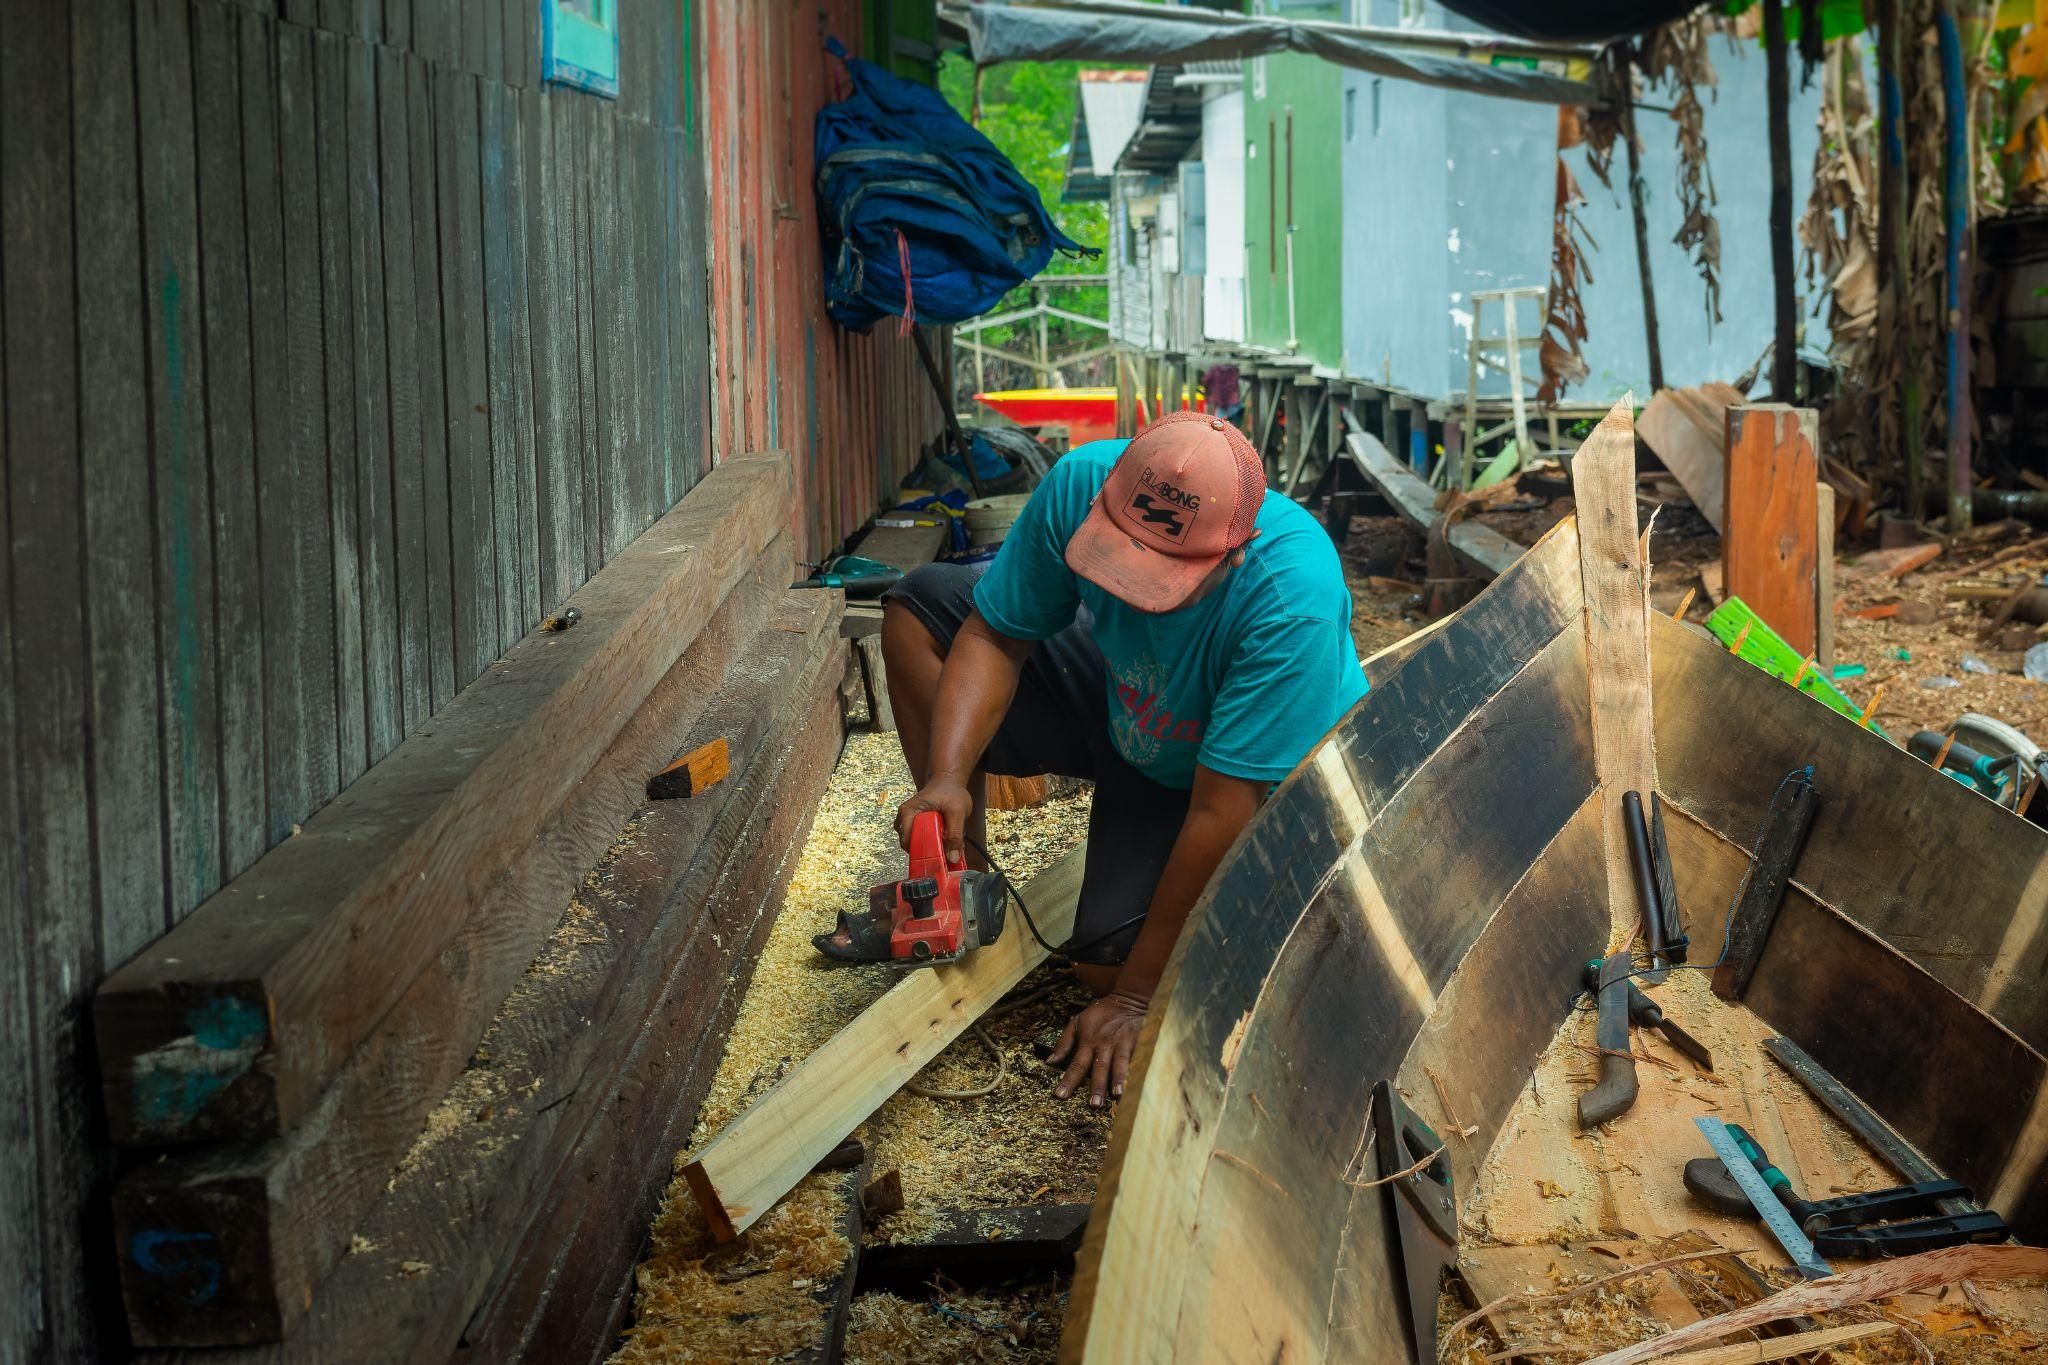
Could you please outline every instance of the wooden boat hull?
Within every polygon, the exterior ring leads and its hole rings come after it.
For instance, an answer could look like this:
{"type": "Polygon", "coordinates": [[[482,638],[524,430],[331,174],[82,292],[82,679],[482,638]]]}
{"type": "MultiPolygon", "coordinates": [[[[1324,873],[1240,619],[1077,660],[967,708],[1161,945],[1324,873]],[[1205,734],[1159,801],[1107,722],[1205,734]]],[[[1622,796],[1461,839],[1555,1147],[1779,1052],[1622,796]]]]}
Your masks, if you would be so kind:
{"type": "MultiPolygon", "coordinates": [[[[1589,613],[1586,587],[1634,537],[1633,503],[1589,562],[1576,520],[1560,524],[1451,621],[1410,650],[1280,788],[1219,871],[1189,926],[1151,1013],[1080,1260],[1061,1353],[1067,1361],[1387,1361],[1405,1359],[1404,1291],[1369,1136],[1369,1092],[1387,1077],[1439,1134],[1452,1131],[1446,1093],[1470,1137],[1446,1146],[1459,1189],[1469,1190],[1540,1057],[1568,1015],[1582,964],[1606,950],[1633,908],[1610,889],[1617,754],[1596,755],[1596,711],[1616,706],[1612,596],[1589,613]]],[[[2048,1232],[2048,1075],[2040,1055],[2048,1039],[2048,836],[1648,609],[1638,574],[1635,607],[1651,619],[1643,671],[1653,680],[1657,765],[1696,963],[1713,960],[1754,829],[1777,781],[1794,766],[1816,763],[1823,811],[1745,1005],[1829,1067],[1909,1137],[2023,1228],[2048,1232]],[[1956,838],[1946,861],[1928,839],[1956,838]]],[[[1582,488],[1578,508],[1589,526],[1607,511],[1582,488]]]]}

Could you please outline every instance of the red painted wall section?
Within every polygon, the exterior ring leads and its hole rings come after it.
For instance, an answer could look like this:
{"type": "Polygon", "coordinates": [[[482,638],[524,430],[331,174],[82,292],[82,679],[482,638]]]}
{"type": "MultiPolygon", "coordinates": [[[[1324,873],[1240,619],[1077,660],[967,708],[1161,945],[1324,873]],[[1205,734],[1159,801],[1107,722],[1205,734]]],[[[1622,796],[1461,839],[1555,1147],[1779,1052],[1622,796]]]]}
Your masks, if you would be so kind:
{"type": "Polygon", "coordinates": [[[813,122],[818,109],[849,89],[844,69],[823,47],[830,34],[858,53],[864,27],[859,0],[762,3],[758,0],[702,0],[696,5],[708,184],[712,420],[707,465],[726,452],[786,448],[795,460],[800,496],[791,524],[810,559],[829,551],[883,506],[894,505],[898,483],[917,462],[919,446],[937,432],[943,417],[909,340],[885,322],[863,338],[830,323],[824,312],[821,244],[813,184],[813,122]]]}

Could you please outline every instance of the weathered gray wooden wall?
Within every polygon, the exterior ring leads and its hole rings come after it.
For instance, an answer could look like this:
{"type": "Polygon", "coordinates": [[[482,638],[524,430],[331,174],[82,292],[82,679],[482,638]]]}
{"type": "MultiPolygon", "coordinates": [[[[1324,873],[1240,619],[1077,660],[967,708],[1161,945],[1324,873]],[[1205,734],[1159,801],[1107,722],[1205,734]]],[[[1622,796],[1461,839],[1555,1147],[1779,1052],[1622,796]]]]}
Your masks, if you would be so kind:
{"type": "Polygon", "coordinates": [[[0,9],[0,607],[0,1164],[0,1360],[118,1358],[86,1002],[95,983],[389,751],[694,483],[706,461],[703,174],[689,137],[687,0],[623,0],[620,100],[540,88],[538,0],[3,0],[0,9]]]}

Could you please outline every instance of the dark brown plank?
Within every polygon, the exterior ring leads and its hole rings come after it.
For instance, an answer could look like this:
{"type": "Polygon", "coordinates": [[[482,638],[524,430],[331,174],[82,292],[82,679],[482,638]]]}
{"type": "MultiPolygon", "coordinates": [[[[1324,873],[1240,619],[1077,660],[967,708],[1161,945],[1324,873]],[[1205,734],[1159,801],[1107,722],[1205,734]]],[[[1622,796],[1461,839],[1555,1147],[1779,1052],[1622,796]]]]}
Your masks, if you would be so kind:
{"type": "Polygon", "coordinates": [[[564,195],[572,207],[571,252],[575,267],[575,312],[577,331],[578,403],[585,575],[595,572],[608,553],[602,472],[601,404],[596,365],[597,293],[593,280],[593,196],[590,180],[590,130],[597,116],[596,101],[569,94],[557,95],[557,113],[565,115],[557,131],[557,149],[562,161],[564,195]]]}
{"type": "Polygon", "coordinates": [[[80,586],[85,573],[78,438],[69,16],[61,6],[0,6],[0,301],[12,618],[11,780],[20,780],[24,806],[16,826],[0,833],[18,842],[18,906],[34,910],[5,917],[28,954],[28,1031],[30,1106],[9,1121],[9,1138],[20,1141],[15,1125],[32,1126],[34,1141],[8,1146],[7,1177],[20,1180],[38,1214],[25,1275],[24,1353],[62,1360],[95,1358],[102,1347],[86,1285],[95,1264],[86,1245],[86,1208],[99,1173],[92,1146],[90,1102],[79,1090],[90,1065],[77,996],[97,974],[85,743],[89,656],[80,586]]]}
{"type": "Polygon", "coordinates": [[[911,1290],[923,1287],[935,1271],[956,1279],[963,1273],[1059,1270],[1070,1264],[1079,1246],[1092,1206],[1084,1202],[988,1208],[950,1209],[933,1213],[914,1241],[870,1243],[862,1247],[860,1282],[863,1291],[884,1284],[911,1290]]]}
{"type": "MultiPolygon", "coordinates": [[[[305,1309],[304,1286],[318,1284],[347,1250],[349,1233],[379,1198],[426,1116],[456,1078],[561,911],[640,801],[638,778],[702,729],[728,730],[748,760],[767,740],[765,716],[733,716],[734,702],[710,721],[717,691],[734,658],[752,646],[762,615],[787,591],[787,536],[773,542],[635,714],[555,821],[497,873],[449,946],[419,977],[292,1132],[268,1143],[212,1149],[139,1167],[114,1192],[115,1217],[121,1227],[208,1241],[227,1267],[205,1304],[188,1303],[177,1284],[159,1284],[128,1256],[121,1262],[133,1331],[151,1345],[204,1345],[277,1340],[305,1309]]],[[[707,831],[723,807],[714,804],[697,817],[707,831]]]]}
{"type": "Polygon", "coordinates": [[[186,5],[178,0],[152,0],[137,7],[137,89],[145,283],[148,294],[153,488],[156,498],[159,658],[167,839],[167,888],[173,920],[190,910],[220,877],[219,717],[211,492],[208,463],[206,370],[197,217],[191,58],[186,5]]]}
{"type": "Polygon", "coordinates": [[[598,101],[585,101],[590,107],[585,170],[589,219],[593,354],[595,393],[600,540],[602,554],[607,557],[630,538],[634,487],[628,459],[628,427],[622,390],[631,378],[623,375],[621,324],[623,290],[617,169],[617,134],[614,120],[598,101]]]}
{"type": "MultiPolygon", "coordinates": [[[[1651,637],[1656,698],[1655,721],[1660,785],[1667,799],[1744,849],[1752,847],[1773,791],[1785,773],[1812,762],[1822,799],[1794,881],[1817,899],[1837,907],[2040,1050],[2048,1043],[2048,834],[1943,776],[1895,746],[1653,612],[1651,637]],[[1740,744],[1733,744],[1709,717],[1740,717],[1740,744]],[[1957,857],[1968,859],[1970,875],[1956,875],[1957,857]],[[1939,850],[1929,843],[1929,831],[1940,831],[1939,850]]],[[[1688,902],[1696,930],[1708,909],[1688,902]]]]}
{"type": "MultiPolygon", "coordinates": [[[[348,233],[357,461],[355,494],[360,532],[357,554],[367,754],[371,763],[389,753],[405,735],[393,480],[392,425],[382,197],[386,191],[380,172],[376,48],[367,43],[350,43],[344,48],[348,198],[345,220],[348,233]]],[[[375,32],[382,24],[375,12],[358,12],[357,22],[375,32]]]]}
{"type": "Polygon", "coordinates": [[[157,704],[158,675],[149,465],[149,419],[141,279],[132,6],[124,0],[102,0],[78,10],[72,30],[71,98],[77,121],[73,131],[78,348],[82,373],[94,375],[92,400],[78,407],[90,628],[92,730],[93,850],[99,887],[99,922],[104,956],[118,961],[163,931],[168,919],[163,874],[162,771],[157,704]]]}
{"type": "Polygon", "coordinates": [[[114,1135],[123,1142],[185,1141],[219,1135],[262,1136],[288,1129],[447,941],[489,872],[546,823],[780,527],[789,494],[787,461],[777,455],[735,458],[575,597],[584,619],[572,632],[532,635],[382,765],[103,985],[95,1008],[107,1106],[114,1135]]]}
{"type": "MultiPolygon", "coordinates": [[[[711,992],[701,969],[687,964],[705,950],[700,937],[650,988],[630,982],[614,1009],[610,1057],[592,1067],[598,1075],[615,1076],[616,1104],[570,1117],[581,1133],[535,1206],[550,1211],[510,1240],[515,1252],[463,1335],[466,1360],[547,1362],[604,1358],[630,1304],[631,1271],[642,1249],[644,1220],[652,1217],[713,1074],[796,855],[838,753],[841,736],[828,659],[837,652],[813,649],[794,704],[779,713],[788,755],[772,778],[748,780],[762,801],[735,846],[755,850],[749,857],[734,857],[698,917],[713,934],[739,943],[735,970],[711,992]]],[[[663,905],[664,921],[700,893],[674,886],[641,892],[640,903],[663,905]]]]}
{"type": "Polygon", "coordinates": [[[414,146],[404,58],[390,49],[379,49],[376,55],[379,208],[381,215],[391,454],[393,572],[396,607],[400,730],[410,735],[429,716],[431,692],[427,543],[425,524],[425,458],[422,440],[421,309],[437,307],[436,295],[417,293],[415,254],[414,146]]]}

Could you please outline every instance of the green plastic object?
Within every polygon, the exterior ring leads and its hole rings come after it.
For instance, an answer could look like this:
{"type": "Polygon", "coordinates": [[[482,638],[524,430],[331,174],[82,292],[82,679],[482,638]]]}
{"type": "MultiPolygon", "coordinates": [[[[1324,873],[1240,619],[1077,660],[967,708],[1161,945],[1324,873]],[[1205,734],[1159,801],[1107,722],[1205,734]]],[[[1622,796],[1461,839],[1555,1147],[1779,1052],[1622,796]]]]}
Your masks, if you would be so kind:
{"type": "MultiPolygon", "coordinates": [[[[1801,677],[1803,658],[1738,597],[1729,597],[1706,618],[1706,628],[1726,647],[1732,647],[1739,636],[1743,640],[1737,656],[1787,684],[1800,676],[1799,690],[1859,724],[1864,720],[1864,711],[1817,668],[1806,668],[1801,677]]],[[[1868,728],[1890,740],[1883,728],[1872,724],[1868,728]]]]}
{"type": "Polygon", "coordinates": [[[1836,681],[1865,676],[1868,667],[1861,664],[1843,664],[1835,666],[1832,670],[1832,676],[1836,681]]]}

